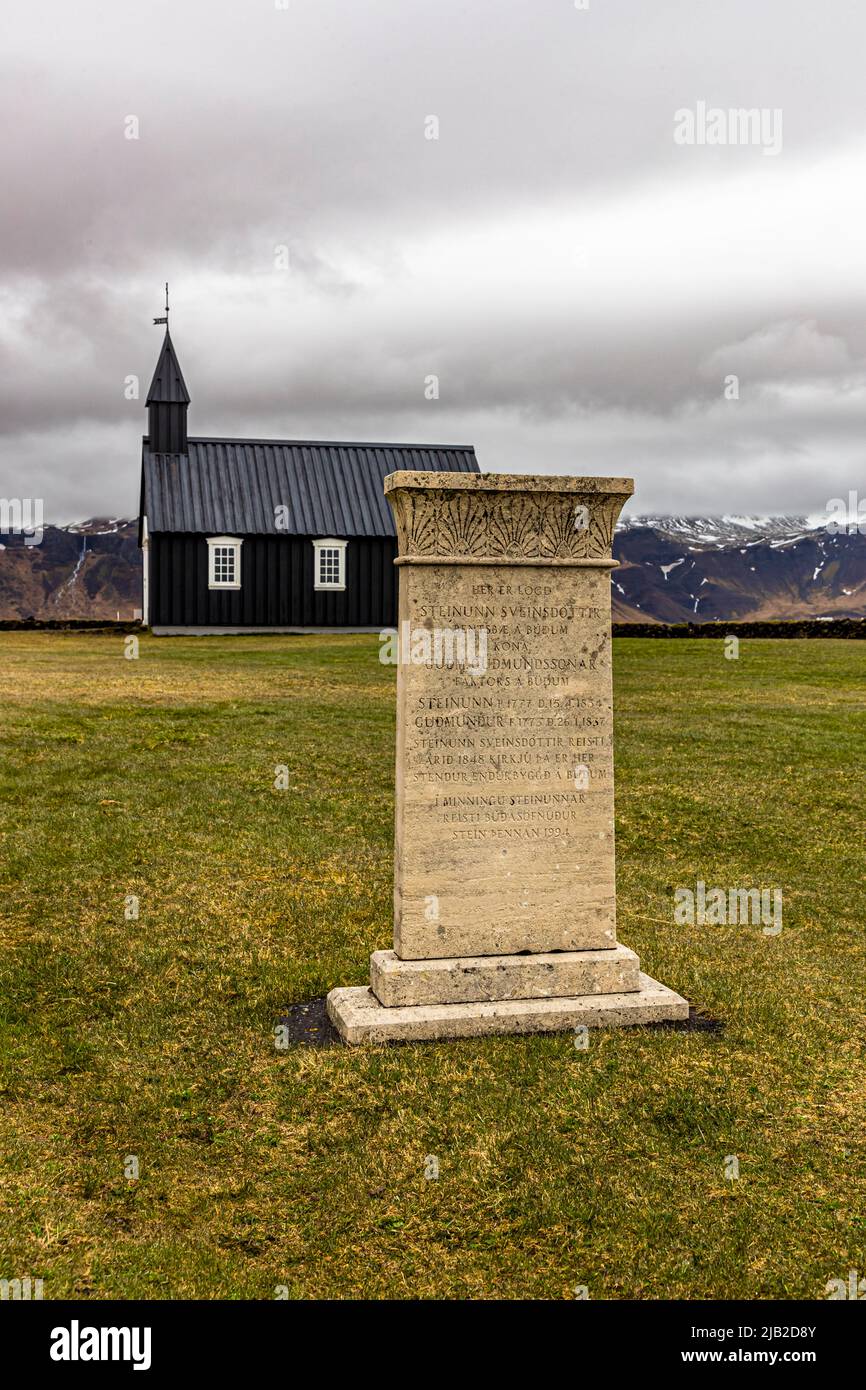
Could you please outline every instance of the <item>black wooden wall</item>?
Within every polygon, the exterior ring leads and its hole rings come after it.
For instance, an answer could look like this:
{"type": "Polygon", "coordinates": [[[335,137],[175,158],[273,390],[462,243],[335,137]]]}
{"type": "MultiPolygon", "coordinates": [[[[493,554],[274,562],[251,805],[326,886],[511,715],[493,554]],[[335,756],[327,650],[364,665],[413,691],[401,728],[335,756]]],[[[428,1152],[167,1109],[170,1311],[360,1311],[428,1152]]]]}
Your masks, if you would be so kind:
{"type": "Polygon", "coordinates": [[[396,539],[390,538],[349,539],[346,552],[346,591],[315,591],[314,586],[314,549],[311,537],[244,537],[241,552],[241,590],[212,590],[208,588],[208,548],[205,536],[156,533],[150,539],[149,620],[151,627],[384,627],[396,625],[397,603],[396,539]]]}

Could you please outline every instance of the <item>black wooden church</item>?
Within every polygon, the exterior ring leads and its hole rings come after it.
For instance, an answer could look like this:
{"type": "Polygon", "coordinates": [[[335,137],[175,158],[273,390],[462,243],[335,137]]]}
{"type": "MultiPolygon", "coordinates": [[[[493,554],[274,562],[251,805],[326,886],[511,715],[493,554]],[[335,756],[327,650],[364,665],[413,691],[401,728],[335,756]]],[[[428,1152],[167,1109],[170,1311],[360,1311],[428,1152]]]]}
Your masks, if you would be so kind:
{"type": "Polygon", "coordinates": [[[148,433],[143,440],[139,533],[143,557],[143,621],[157,635],[344,629],[379,629],[396,624],[396,539],[391,513],[383,494],[383,478],[398,469],[479,472],[473,447],[188,437],[187,416],[190,399],[167,326],[147,400],[148,433]]]}

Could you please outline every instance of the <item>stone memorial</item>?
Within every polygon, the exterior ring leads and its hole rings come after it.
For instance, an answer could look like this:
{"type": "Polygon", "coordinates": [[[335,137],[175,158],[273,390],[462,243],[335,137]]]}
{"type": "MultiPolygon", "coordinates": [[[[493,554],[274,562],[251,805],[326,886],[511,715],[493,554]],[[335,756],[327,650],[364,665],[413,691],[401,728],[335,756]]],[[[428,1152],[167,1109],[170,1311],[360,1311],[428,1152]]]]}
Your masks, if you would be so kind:
{"type": "Polygon", "coordinates": [[[493,1033],[544,1031],[686,1019],[688,1001],[641,972],[637,955],[616,940],[611,658],[611,550],[615,522],[634,485],[627,479],[403,472],[384,480],[398,534],[399,614],[392,655],[397,662],[397,721],[394,948],[372,953],[370,987],[337,988],[328,995],[328,1014],[346,1043],[435,1039],[493,1033]]]}

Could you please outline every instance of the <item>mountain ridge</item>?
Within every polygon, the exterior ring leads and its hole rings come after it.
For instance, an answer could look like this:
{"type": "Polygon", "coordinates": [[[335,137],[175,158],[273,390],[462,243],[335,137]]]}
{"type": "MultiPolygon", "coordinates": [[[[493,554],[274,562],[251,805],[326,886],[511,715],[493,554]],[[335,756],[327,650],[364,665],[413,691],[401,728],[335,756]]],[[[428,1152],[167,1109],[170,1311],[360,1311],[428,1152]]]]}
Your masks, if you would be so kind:
{"type": "Polygon", "coordinates": [[[621,621],[773,621],[866,616],[866,536],[855,530],[834,532],[796,516],[752,517],[695,518],[627,517],[614,536],[614,555],[620,564],[612,576],[614,618],[621,621]]]}
{"type": "MultiPolygon", "coordinates": [[[[856,530],[832,533],[801,516],[753,517],[733,514],[722,517],[626,516],[616,530],[613,550],[619,565],[612,573],[613,620],[634,622],[761,621],[866,617],[866,535],[856,530]]],[[[46,525],[40,546],[27,546],[20,535],[0,535],[0,619],[134,619],[141,606],[141,556],[137,542],[137,518],[96,517],[63,526],[46,525]]]]}

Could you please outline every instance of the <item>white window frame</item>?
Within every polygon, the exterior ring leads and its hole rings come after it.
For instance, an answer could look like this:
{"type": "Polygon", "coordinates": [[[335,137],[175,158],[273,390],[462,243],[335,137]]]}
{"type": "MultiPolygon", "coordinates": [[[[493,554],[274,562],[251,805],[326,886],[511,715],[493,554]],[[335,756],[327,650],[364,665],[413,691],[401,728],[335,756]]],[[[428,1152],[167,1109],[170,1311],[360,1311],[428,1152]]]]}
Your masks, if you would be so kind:
{"type": "Polygon", "coordinates": [[[326,590],[333,591],[344,591],[346,587],[346,553],[347,541],[334,538],[313,540],[314,552],[314,589],[318,591],[326,590]],[[336,550],[338,558],[337,566],[338,576],[337,581],[321,580],[321,573],[322,553],[330,550],[336,550]]]}
{"type": "Polygon", "coordinates": [[[208,589],[233,590],[239,590],[241,586],[241,552],[242,540],[235,537],[225,536],[207,537],[208,553],[208,589]],[[233,552],[234,560],[234,580],[228,581],[216,578],[216,562],[218,549],[229,549],[233,552]]]}

